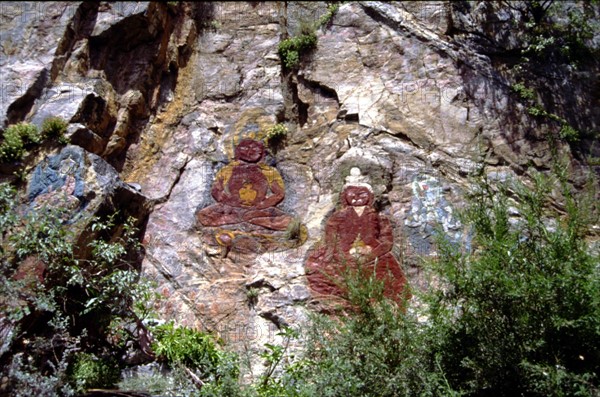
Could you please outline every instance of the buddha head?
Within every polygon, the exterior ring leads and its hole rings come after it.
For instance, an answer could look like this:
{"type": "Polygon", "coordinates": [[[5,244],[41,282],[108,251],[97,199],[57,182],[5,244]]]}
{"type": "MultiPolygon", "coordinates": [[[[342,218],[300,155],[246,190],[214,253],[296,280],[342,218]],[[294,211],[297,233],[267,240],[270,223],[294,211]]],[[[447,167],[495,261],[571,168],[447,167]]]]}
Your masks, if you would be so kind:
{"type": "Polygon", "coordinates": [[[352,206],[357,207],[371,205],[374,201],[374,194],[371,186],[367,181],[366,176],[361,175],[360,168],[354,167],[350,170],[350,175],[346,179],[346,183],[344,186],[342,193],[342,204],[345,206],[352,206]]]}
{"type": "Polygon", "coordinates": [[[343,199],[346,205],[359,207],[369,205],[373,202],[373,194],[367,187],[361,186],[347,186],[343,192],[343,199]]]}
{"type": "Polygon", "coordinates": [[[265,150],[264,146],[262,142],[250,139],[242,139],[239,143],[235,149],[235,159],[250,163],[256,163],[260,161],[264,156],[265,150]]]}

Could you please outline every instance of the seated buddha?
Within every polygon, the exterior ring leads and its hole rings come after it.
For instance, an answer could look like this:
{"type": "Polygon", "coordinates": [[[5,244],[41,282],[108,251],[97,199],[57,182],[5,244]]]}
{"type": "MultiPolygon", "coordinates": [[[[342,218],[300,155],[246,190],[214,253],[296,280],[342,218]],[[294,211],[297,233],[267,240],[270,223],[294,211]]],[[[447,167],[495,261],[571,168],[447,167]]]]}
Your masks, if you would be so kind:
{"type": "Polygon", "coordinates": [[[197,211],[196,218],[203,227],[218,227],[222,229],[216,232],[215,237],[218,244],[229,247],[235,244],[234,240],[240,236],[247,236],[259,237],[264,241],[268,236],[272,237],[274,232],[286,230],[294,218],[276,207],[285,197],[285,191],[283,179],[276,169],[264,163],[265,148],[262,142],[250,139],[242,139],[236,147],[234,153],[234,160],[221,169],[217,174],[210,193],[217,203],[197,211]],[[232,230],[240,231],[245,233],[236,233],[232,230]]]}
{"type": "Polygon", "coordinates": [[[319,295],[330,295],[344,297],[346,293],[344,279],[344,275],[347,270],[357,271],[360,266],[368,275],[374,272],[377,279],[383,282],[385,296],[400,303],[411,296],[405,288],[406,279],[400,265],[392,253],[393,243],[393,232],[390,220],[379,214],[373,206],[374,196],[371,186],[361,181],[360,170],[354,167],[344,187],[340,197],[341,207],[328,218],[325,228],[324,237],[319,245],[309,253],[306,266],[308,280],[312,291],[319,295]]]}

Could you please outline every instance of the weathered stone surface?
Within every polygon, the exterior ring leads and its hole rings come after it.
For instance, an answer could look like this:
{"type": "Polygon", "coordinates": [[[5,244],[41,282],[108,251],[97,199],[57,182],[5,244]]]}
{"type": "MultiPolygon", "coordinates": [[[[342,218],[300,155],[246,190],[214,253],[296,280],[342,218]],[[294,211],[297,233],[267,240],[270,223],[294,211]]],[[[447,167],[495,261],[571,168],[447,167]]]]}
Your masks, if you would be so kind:
{"type": "Polygon", "coordinates": [[[83,127],[73,128],[71,136],[75,141],[73,142],[96,154],[102,154],[114,127],[116,119],[116,96],[110,84],[103,80],[98,79],[82,83],[68,83],[58,84],[46,89],[36,101],[32,110],[33,115],[30,121],[41,129],[44,120],[49,117],[60,117],[70,123],[76,123],[83,127]]]}
{"type": "Polygon", "coordinates": [[[68,24],[78,8],[76,3],[62,2],[45,3],[35,2],[5,2],[0,4],[0,67],[2,71],[0,75],[0,126],[19,121],[27,114],[35,99],[39,97],[49,80],[55,52],[68,24]]]}
{"type": "MultiPolygon", "coordinates": [[[[74,237],[82,243],[88,241],[91,235],[80,235],[91,223],[95,216],[101,217],[106,216],[118,211],[120,220],[124,221],[130,216],[136,219],[134,226],[143,227],[147,219],[148,207],[146,198],[133,188],[121,180],[116,170],[100,157],[86,151],[78,146],[67,146],[58,153],[48,156],[37,165],[30,175],[27,187],[27,197],[30,208],[37,209],[45,207],[60,208],[65,219],[74,233],[74,237]]],[[[80,245],[83,251],[87,250],[84,245],[80,245]]],[[[81,256],[86,257],[82,251],[81,256]]]]}

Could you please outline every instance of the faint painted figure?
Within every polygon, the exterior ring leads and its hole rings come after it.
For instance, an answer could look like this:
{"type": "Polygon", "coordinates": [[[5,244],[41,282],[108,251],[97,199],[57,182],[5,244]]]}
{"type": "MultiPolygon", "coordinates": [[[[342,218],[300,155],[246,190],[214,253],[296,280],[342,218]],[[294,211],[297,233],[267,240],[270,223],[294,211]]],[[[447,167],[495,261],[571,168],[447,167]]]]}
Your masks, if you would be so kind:
{"type": "Polygon", "coordinates": [[[360,265],[367,275],[375,273],[377,278],[384,283],[384,295],[399,302],[409,297],[404,274],[398,262],[392,253],[393,241],[393,232],[390,220],[379,214],[373,206],[374,196],[371,186],[365,182],[358,168],[353,168],[340,196],[340,208],[333,213],[326,222],[324,238],[321,243],[309,253],[306,266],[309,283],[312,291],[318,295],[331,295],[344,296],[345,290],[343,275],[347,270],[357,270],[360,265]]]}

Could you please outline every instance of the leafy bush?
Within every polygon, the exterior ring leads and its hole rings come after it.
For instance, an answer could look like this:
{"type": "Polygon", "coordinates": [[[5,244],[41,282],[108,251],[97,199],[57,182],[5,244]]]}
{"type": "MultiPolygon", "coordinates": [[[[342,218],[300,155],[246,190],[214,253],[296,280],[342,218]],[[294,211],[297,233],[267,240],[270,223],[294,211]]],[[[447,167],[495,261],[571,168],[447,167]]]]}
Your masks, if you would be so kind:
{"type": "Polygon", "coordinates": [[[350,395],[371,396],[597,396],[600,391],[598,375],[600,368],[600,273],[598,254],[586,245],[585,234],[589,225],[597,221],[594,194],[577,198],[566,181],[565,167],[556,166],[556,180],[538,175],[530,188],[516,182],[509,186],[495,186],[484,180],[476,186],[469,198],[469,205],[462,215],[463,222],[472,227],[473,251],[450,242],[440,233],[438,258],[429,264],[432,276],[443,287],[419,294],[407,311],[384,298],[381,282],[350,272],[345,278],[350,303],[356,310],[343,309],[334,316],[315,314],[304,333],[305,349],[301,356],[284,362],[282,358],[289,342],[286,338],[283,345],[267,345],[265,355],[267,370],[255,388],[259,396],[346,396],[350,395]],[[550,192],[556,187],[561,188],[565,207],[565,215],[550,212],[550,192]],[[510,219],[517,210],[519,219],[510,219]]]}
{"type": "Polygon", "coordinates": [[[25,147],[30,144],[39,144],[42,140],[42,136],[35,125],[27,123],[19,123],[8,126],[3,135],[3,141],[0,147],[0,158],[4,161],[12,161],[21,159],[25,152],[25,147]]]}
{"type": "Polygon", "coordinates": [[[512,90],[518,94],[521,99],[529,101],[535,100],[535,94],[533,89],[527,87],[522,83],[515,83],[511,88],[512,90]]]}
{"type": "Polygon", "coordinates": [[[568,121],[556,114],[546,111],[543,107],[536,99],[535,91],[522,83],[516,83],[511,88],[512,91],[518,94],[519,98],[524,101],[529,105],[527,111],[531,116],[543,118],[547,121],[556,122],[556,124],[560,125],[560,129],[558,133],[558,137],[563,140],[570,142],[577,142],[579,139],[579,131],[578,131],[568,123],[568,121]]]}
{"type": "Polygon", "coordinates": [[[57,137],[59,140],[64,141],[63,135],[66,131],[68,123],[59,117],[50,117],[43,120],[41,133],[36,126],[32,124],[23,122],[8,126],[4,132],[3,137],[3,141],[0,147],[0,160],[5,161],[9,161],[20,160],[25,153],[25,148],[29,145],[36,145],[42,142],[45,137],[57,137]]]}
{"type": "Polygon", "coordinates": [[[0,158],[4,161],[9,161],[18,160],[22,157],[25,152],[23,139],[19,129],[13,126],[9,126],[4,132],[3,137],[3,141],[0,147],[0,158]]]}
{"type": "Polygon", "coordinates": [[[525,2],[517,6],[509,4],[509,7],[520,11],[526,22],[523,27],[522,37],[524,38],[524,43],[522,54],[532,57],[535,62],[546,62],[550,59],[561,61],[565,60],[576,68],[582,62],[592,58],[597,51],[590,44],[598,27],[598,23],[593,17],[594,13],[593,8],[586,5],[569,6],[567,3],[551,1],[537,2],[525,2]]]}
{"type": "Polygon", "coordinates": [[[286,39],[279,43],[278,53],[285,67],[289,69],[295,69],[299,64],[301,55],[307,52],[315,47],[317,42],[317,38],[314,32],[308,33],[286,39]]]}
{"type": "MultiPolygon", "coordinates": [[[[163,382],[165,388],[162,392],[168,394],[174,391],[179,394],[199,396],[216,396],[227,395],[234,396],[241,395],[243,389],[238,382],[240,373],[237,355],[225,351],[219,348],[216,340],[210,335],[185,327],[176,327],[172,321],[152,328],[154,338],[153,349],[158,360],[166,362],[171,369],[169,381],[163,382]]],[[[155,379],[153,383],[160,384],[155,379]]]]}
{"type": "Polygon", "coordinates": [[[12,210],[17,206],[16,191],[12,186],[6,183],[0,183],[0,254],[4,254],[4,239],[9,233],[12,228],[18,221],[16,213],[12,210]]]}
{"type": "Polygon", "coordinates": [[[38,130],[36,126],[32,124],[22,122],[8,127],[9,129],[13,128],[17,130],[22,139],[25,144],[31,143],[36,144],[41,143],[42,137],[38,130]]]}
{"type": "Polygon", "coordinates": [[[559,132],[559,134],[560,138],[570,142],[575,142],[579,140],[579,133],[576,129],[571,126],[567,124],[563,124],[559,132]]]}
{"type": "Polygon", "coordinates": [[[88,353],[80,353],[76,355],[71,375],[71,379],[75,383],[75,387],[78,392],[82,392],[92,388],[112,388],[120,379],[120,369],[116,360],[109,358],[102,359],[88,353]]]}
{"type": "MultiPolygon", "coordinates": [[[[277,378],[269,381],[270,393],[260,394],[267,396],[312,396],[316,395],[339,396],[450,396],[457,395],[448,385],[431,352],[438,334],[419,320],[420,310],[406,312],[404,307],[384,297],[384,283],[372,275],[368,276],[358,270],[344,275],[343,280],[350,305],[344,308],[334,316],[322,314],[313,314],[307,328],[302,330],[305,349],[298,358],[292,358],[283,368],[277,378]]],[[[277,358],[282,350],[280,346],[268,354],[277,358]]]]}
{"type": "Polygon", "coordinates": [[[260,290],[257,288],[253,287],[249,287],[246,291],[246,297],[249,305],[251,306],[255,306],[258,302],[258,298],[260,294],[260,290]]]}
{"type": "MultiPolygon", "coordinates": [[[[125,259],[124,252],[135,252],[139,244],[132,219],[115,222],[112,217],[107,222],[97,220],[93,229],[107,231],[92,241],[92,246],[102,246],[110,253],[95,251],[87,258],[78,258],[72,233],[64,224],[64,217],[60,210],[43,208],[26,212],[17,206],[16,192],[6,184],[0,184],[0,220],[2,243],[0,262],[0,317],[7,319],[14,328],[22,328],[5,347],[3,359],[13,357],[14,366],[2,370],[2,376],[7,376],[9,387],[19,387],[24,394],[39,395],[37,377],[48,378],[43,395],[54,395],[69,387],[67,380],[67,367],[75,361],[75,352],[84,350],[121,352],[127,342],[114,337],[109,326],[116,318],[129,332],[121,336],[136,344],[143,318],[148,311],[142,302],[147,294],[146,283],[125,259]],[[17,271],[28,266],[37,281],[31,285],[14,277],[17,271]]],[[[82,371],[96,371],[93,363],[81,359],[82,371]]],[[[91,229],[87,235],[93,236],[91,229]]]]}
{"type": "Polygon", "coordinates": [[[329,4],[325,13],[315,22],[309,22],[305,20],[301,20],[298,34],[294,36],[283,40],[279,43],[278,52],[279,56],[282,61],[285,68],[290,69],[296,69],[299,65],[302,55],[307,53],[316,47],[317,41],[316,30],[320,28],[328,25],[339,8],[339,4],[329,4]]]}
{"type": "Polygon", "coordinates": [[[220,353],[212,336],[186,327],[176,327],[172,322],[170,322],[153,328],[155,343],[153,349],[157,357],[165,360],[170,364],[181,364],[192,369],[200,369],[203,375],[207,376],[215,373],[216,367],[220,359],[220,353]]]}
{"type": "Polygon", "coordinates": [[[518,183],[495,190],[488,181],[483,181],[471,197],[471,204],[464,218],[473,227],[475,251],[466,253],[441,238],[438,274],[445,282],[446,288],[433,294],[431,321],[441,337],[436,352],[453,388],[471,395],[511,396],[516,395],[539,396],[595,396],[599,392],[600,348],[597,342],[600,338],[600,278],[597,253],[592,253],[586,244],[584,236],[590,220],[585,217],[592,212],[583,205],[587,202],[575,198],[563,176],[552,182],[538,175],[532,188],[518,183]],[[548,214],[550,190],[557,184],[562,187],[565,202],[566,216],[548,214]],[[520,213],[519,220],[512,221],[508,210],[514,204],[520,213]],[[516,193],[515,203],[509,201],[509,189],[516,193]]]}
{"type": "Polygon", "coordinates": [[[279,123],[270,127],[267,131],[266,136],[266,140],[267,144],[272,145],[276,144],[281,141],[287,136],[288,130],[284,123],[279,123]]]}
{"type": "Polygon", "coordinates": [[[339,9],[339,4],[328,4],[326,13],[322,15],[319,19],[318,24],[319,27],[326,26],[330,23],[333,18],[335,14],[339,9]]]}
{"type": "MultiPolygon", "coordinates": [[[[5,370],[9,380],[10,380],[11,392],[10,396],[15,397],[46,396],[54,396],[58,395],[65,396],[71,396],[75,395],[75,391],[68,382],[67,375],[67,363],[64,357],[59,361],[55,371],[50,373],[47,371],[42,371],[32,363],[33,360],[27,359],[26,361],[23,353],[17,353],[11,359],[11,361],[5,370]]],[[[5,392],[1,388],[0,391],[5,392]]]]}
{"type": "Polygon", "coordinates": [[[43,121],[42,126],[42,134],[46,137],[52,137],[61,138],[66,132],[68,125],[66,121],[59,117],[48,117],[43,121]]]}

